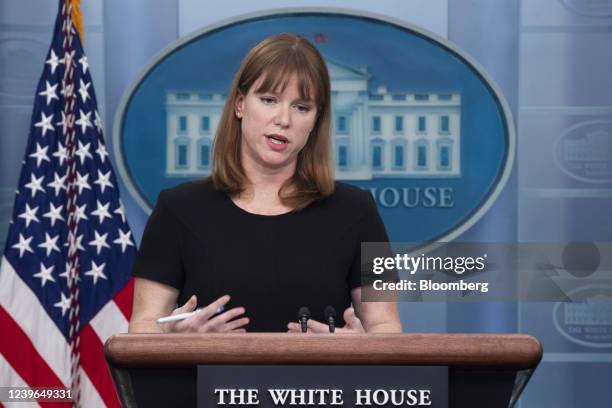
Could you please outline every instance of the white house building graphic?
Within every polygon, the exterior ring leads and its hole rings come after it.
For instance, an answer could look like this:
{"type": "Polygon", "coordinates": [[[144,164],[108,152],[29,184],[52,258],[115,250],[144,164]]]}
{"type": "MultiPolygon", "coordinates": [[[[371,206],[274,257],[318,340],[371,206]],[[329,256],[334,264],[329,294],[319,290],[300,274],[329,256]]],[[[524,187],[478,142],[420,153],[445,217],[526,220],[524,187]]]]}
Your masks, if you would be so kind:
{"type": "MultiPolygon", "coordinates": [[[[436,177],[459,177],[461,169],[460,139],[461,95],[453,92],[401,93],[389,91],[383,85],[374,93],[368,92],[369,75],[366,69],[357,69],[326,59],[331,78],[333,127],[332,134],[336,178],[343,180],[369,180],[379,178],[436,177]]],[[[212,143],[227,95],[188,91],[168,91],[166,95],[167,134],[166,177],[183,177],[206,176],[210,173],[212,143]]]]}

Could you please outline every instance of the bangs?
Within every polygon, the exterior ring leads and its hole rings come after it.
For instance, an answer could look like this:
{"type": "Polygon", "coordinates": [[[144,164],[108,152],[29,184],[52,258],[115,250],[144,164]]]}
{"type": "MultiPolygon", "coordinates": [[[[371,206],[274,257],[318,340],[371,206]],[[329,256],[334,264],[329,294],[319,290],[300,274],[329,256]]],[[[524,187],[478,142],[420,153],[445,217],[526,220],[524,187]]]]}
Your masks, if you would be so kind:
{"type": "Polygon", "coordinates": [[[293,53],[289,58],[276,58],[271,61],[262,68],[261,76],[263,79],[255,91],[259,93],[272,92],[283,92],[294,74],[297,78],[297,85],[300,98],[306,101],[312,101],[321,106],[322,102],[323,90],[318,88],[315,84],[319,84],[321,80],[317,80],[317,73],[315,68],[301,55],[297,53],[293,53]]]}

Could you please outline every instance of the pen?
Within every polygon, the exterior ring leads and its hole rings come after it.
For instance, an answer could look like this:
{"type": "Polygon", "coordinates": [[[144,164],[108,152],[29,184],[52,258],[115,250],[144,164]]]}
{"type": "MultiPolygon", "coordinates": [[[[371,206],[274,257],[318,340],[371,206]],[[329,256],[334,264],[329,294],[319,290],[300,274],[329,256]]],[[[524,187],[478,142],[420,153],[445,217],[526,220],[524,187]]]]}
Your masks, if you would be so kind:
{"type": "MultiPolygon", "coordinates": [[[[172,315],[159,318],[155,321],[159,324],[170,322],[183,320],[188,318],[194,315],[202,310],[202,308],[199,308],[191,312],[181,313],[176,315],[172,315]]],[[[216,310],[216,314],[223,312],[224,308],[225,307],[221,306],[216,310]]]]}

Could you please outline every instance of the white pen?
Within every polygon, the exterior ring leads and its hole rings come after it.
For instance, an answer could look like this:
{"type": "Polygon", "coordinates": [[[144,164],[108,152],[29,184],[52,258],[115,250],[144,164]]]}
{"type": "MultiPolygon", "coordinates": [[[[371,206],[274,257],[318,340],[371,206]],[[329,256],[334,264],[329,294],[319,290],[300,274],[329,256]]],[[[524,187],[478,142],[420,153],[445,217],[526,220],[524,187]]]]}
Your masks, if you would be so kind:
{"type": "MultiPolygon", "coordinates": [[[[183,320],[188,318],[194,315],[202,310],[202,308],[199,308],[191,312],[181,313],[176,315],[172,315],[159,318],[155,321],[159,324],[170,322],[183,320]]],[[[216,310],[216,314],[223,312],[224,308],[223,305],[216,310]]]]}

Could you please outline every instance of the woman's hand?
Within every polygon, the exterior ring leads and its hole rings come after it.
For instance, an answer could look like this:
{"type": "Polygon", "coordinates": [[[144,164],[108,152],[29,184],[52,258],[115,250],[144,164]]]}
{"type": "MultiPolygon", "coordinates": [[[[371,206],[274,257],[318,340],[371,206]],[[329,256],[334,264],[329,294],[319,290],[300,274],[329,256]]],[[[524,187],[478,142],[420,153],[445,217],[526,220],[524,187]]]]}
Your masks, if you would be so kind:
{"type": "MultiPolygon", "coordinates": [[[[345,323],[344,327],[335,329],[335,333],[345,334],[366,333],[360,319],[356,316],[354,308],[350,307],[344,311],[343,316],[345,323]]],[[[307,325],[308,328],[307,333],[319,333],[323,334],[326,333],[330,334],[328,325],[309,318],[307,325]]],[[[301,327],[300,323],[292,322],[288,324],[288,333],[301,333],[301,327]]]]}
{"type": "MultiPolygon", "coordinates": [[[[230,299],[230,295],[224,295],[188,318],[177,322],[170,322],[161,324],[164,332],[168,333],[172,332],[191,333],[195,332],[238,333],[243,333],[247,331],[242,327],[249,323],[248,317],[236,318],[245,313],[245,309],[241,307],[236,307],[217,315],[216,314],[219,309],[227,304],[230,299]]],[[[172,315],[194,311],[197,305],[197,299],[194,294],[183,306],[175,309],[171,314],[172,315]]]]}

